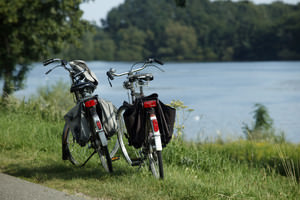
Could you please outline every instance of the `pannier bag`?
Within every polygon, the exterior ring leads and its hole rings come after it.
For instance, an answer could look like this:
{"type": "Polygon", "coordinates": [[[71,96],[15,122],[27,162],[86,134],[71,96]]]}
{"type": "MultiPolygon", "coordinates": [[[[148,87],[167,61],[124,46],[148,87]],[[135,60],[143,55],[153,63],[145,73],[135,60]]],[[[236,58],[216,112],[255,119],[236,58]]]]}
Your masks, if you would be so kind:
{"type": "Polygon", "coordinates": [[[73,136],[76,140],[76,142],[82,146],[85,146],[86,144],[89,140],[91,134],[90,131],[89,124],[85,116],[86,116],[85,112],[82,106],[82,104],[78,104],[72,108],[64,117],[65,120],[67,124],[68,124],[73,136]]]}
{"type": "Polygon", "coordinates": [[[152,95],[139,99],[138,98],[132,106],[127,104],[128,108],[123,115],[127,131],[129,135],[128,136],[129,145],[133,145],[136,148],[140,148],[144,141],[147,134],[145,129],[146,125],[146,120],[147,114],[143,106],[143,102],[151,100],[155,100],[157,102],[157,106],[155,108],[155,113],[157,118],[161,136],[162,143],[164,147],[169,143],[172,137],[173,133],[174,126],[176,114],[176,109],[166,105],[159,100],[157,94],[152,94],[152,95]]]}
{"type": "Polygon", "coordinates": [[[100,113],[101,121],[102,121],[102,125],[107,136],[110,137],[114,135],[118,130],[118,126],[116,118],[116,113],[117,109],[116,108],[112,103],[112,102],[104,100],[105,99],[98,98],[99,105],[98,103],[97,108],[97,112],[100,113]]]}
{"type": "MultiPolygon", "coordinates": [[[[67,124],[68,124],[73,135],[76,140],[76,142],[82,146],[85,146],[88,141],[89,141],[91,135],[89,122],[87,120],[85,116],[86,116],[85,110],[82,103],[79,103],[70,110],[64,117],[67,124]]],[[[101,120],[104,131],[106,133],[107,137],[111,137],[113,135],[117,132],[118,127],[116,119],[116,109],[113,104],[109,101],[104,100],[100,98],[98,98],[98,103],[96,109],[97,109],[97,113],[101,120]]]]}

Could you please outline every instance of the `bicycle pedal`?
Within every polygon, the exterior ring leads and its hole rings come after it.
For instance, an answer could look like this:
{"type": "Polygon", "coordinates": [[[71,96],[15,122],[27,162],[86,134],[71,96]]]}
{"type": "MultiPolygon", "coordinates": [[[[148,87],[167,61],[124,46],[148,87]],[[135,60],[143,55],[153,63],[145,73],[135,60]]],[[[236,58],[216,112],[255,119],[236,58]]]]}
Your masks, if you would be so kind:
{"type": "Polygon", "coordinates": [[[112,157],[111,159],[112,161],[116,161],[120,159],[120,157],[112,157]]]}

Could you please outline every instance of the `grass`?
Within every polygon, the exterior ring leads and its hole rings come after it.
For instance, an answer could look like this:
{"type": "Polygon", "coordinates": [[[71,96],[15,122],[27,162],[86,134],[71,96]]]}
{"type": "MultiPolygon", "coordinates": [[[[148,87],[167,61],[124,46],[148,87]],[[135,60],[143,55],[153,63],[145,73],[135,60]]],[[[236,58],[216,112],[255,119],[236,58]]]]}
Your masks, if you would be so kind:
{"type": "Polygon", "coordinates": [[[288,164],[284,165],[282,161],[287,161],[297,167],[295,163],[299,162],[300,145],[284,144],[275,148],[273,144],[267,143],[258,143],[246,141],[239,141],[223,144],[207,143],[201,144],[186,142],[176,138],[163,151],[164,168],[166,177],[163,181],[157,180],[153,177],[146,167],[140,169],[128,166],[122,158],[118,161],[113,162],[114,174],[107,174],[101,166],[97,156],[93,157],[84,168],[77,168],[67,161],[61,160],[61,135],[64,122],[61,114],[53,113],[38,106],[38,100],[33,101],[14,103],[12,99],[9,107],[1,101],[0,116],[0,171],[30,181],[72,194],[88,196],[93,199],[231,199],[299,199],[300,189],[296,176],[292,178],[281,172],[288,164]]]}

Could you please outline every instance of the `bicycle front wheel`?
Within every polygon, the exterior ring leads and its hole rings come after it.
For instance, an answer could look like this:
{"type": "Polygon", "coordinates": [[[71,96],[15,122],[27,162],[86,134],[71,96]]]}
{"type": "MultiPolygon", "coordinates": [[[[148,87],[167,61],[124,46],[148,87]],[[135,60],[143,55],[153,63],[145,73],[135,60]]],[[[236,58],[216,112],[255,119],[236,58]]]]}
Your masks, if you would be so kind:
{"type": "Polygon", "coordinates": [[[93,149],[87,147],[89,146],[87,145],[83,147],[82,147],[77,143],[75,138],[71,132],[70,128],[69,128],[68,124],[65,124],[63,131],[62,140],[62,144],[63,158],[64,160],[68,160],[73,164],[77,166],[81,166],[89,157],[93,152],[93,149]]]}
{"type": "Polygon", "coordinates": [[[141,149],[136,149],[132,146],[129,145],[127,135],[128,137],[128,133],[125,124],[123,116],[123,114],[126,110],[127,107],[125,106],[121,106],[123,107],[120,107],[117,113],[117,119],[119,128],[117,136],[118,136],[119,146],[125,159],[128,163],[129,164],[133,166],[134,165],[138,165],[141,163],[142,157],[141,153],[141,149]]]}

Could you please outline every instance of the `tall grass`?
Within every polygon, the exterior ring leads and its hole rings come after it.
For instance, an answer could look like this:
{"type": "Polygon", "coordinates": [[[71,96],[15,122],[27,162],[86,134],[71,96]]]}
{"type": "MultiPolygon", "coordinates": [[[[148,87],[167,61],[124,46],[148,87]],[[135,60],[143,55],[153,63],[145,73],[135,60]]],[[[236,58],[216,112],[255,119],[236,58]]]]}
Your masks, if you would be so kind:
{"type": "MultiPolygon", "coordinates": [[[[76,168],[67,161],[61,161],[61,134],[64,122],[62,117],[64,112],[54,114],[49,111],[52,109],[56,110],[60,105],[56,103],[54,108],[47,104],[48,100],[42,100],[37,97],[27,102],[14,99],[5,102],[1,101],[0,114],[0,171],[60,190],[73,194],[81,194],[94,198],[117,199],[297,199],[300,194],[300,188],[298,184],[291,184],[291,178],[281,175],[280,169],[290,168],[290,163],[279,168],[282,158],[295,164],[300,151],[299,145],[283,143],[279,146],[282,151],[281,157],[272,143],[248,141],[242,140],[224,144],[187,142],[178,137],[173,139],[163,151],[164,168],[166,177],[163,181],[155,180],[146,166],[140,169],[128,166],[124,159],[113,162],[114,174],[109,174],[101,167],[98,156],[94,156],[84,168],[76,168]]],[[[296,167],[291,173],[297,173],[296,167]]],[[[63,103],[62,109],[65,107],[63,103]]]]}
{"type": "Polygon", "coordinates": [[[13,96],[9,96],[4,99],[1,99],[0,104],[1,108],[7,111],[17,113],[21,113],[27,116],[44,119],[48,121],[58,121],[62,120],[62,118],[72,106],[74,106],[73,96],[69,93],[68,88],[66,83],[59,81],[54,85],[50,87],[48,86],[44,86],[39,88],[36,96],[33,96],[27,100],[19,100],[13,96]]]}

